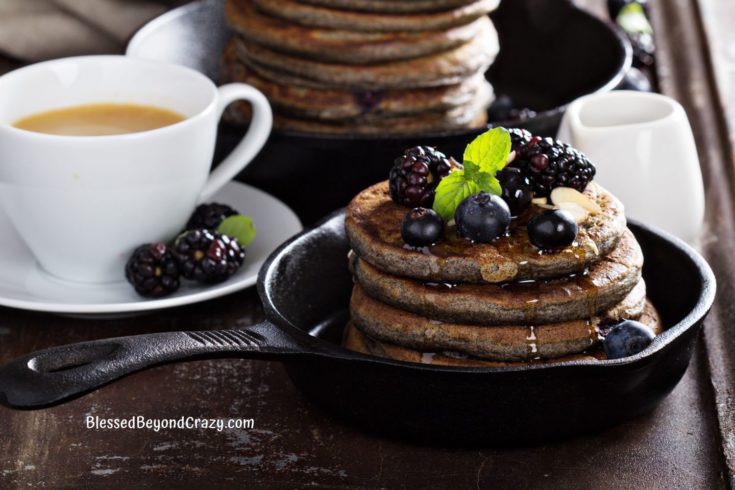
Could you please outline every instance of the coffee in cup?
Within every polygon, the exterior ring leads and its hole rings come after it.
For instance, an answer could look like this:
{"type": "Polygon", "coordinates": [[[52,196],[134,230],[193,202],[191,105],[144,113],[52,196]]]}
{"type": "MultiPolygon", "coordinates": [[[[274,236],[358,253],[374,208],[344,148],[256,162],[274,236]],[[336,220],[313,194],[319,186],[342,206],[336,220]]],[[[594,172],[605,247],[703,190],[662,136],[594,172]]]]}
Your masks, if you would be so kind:
{"type": "Polygon", "coordinates": [[[13,123],[13,127],[29,131],[55,135],[78,136],[96,136],[125,134],[152,130],[178,123],[186,119],[183,115],[168,109],[151,105],[108,103],[96,103],[51,110],[27,116],[13,123]]]}
{"type": "Polygon", "coordinates": [[[124,263],[134,248],[141,243],[169,240],[181,231],[195,206],[213,195],[248,164],[267,140],[273,118],[266,98],[257,90],[241,83],[217,87],[202,74],[182,66],[121,56],[86,56],[49,61],[22,68],[0,77],[0,205],[45,272],[59,278],[84,282],[124,281],[124,263]],[[244,138],[228,157],[210,172],[220,116],[227,105],[236,100],[247,100],[253,108],[253,120],[244,138]],[[115,134],[91,135],[92,129],[76,128],[73,135],[55,133],[40,123],[47,124],[51,129],[69,131],[73,121],[97,122],[123,110],[139,123],[143,120],[141,108],[151,112],[166,111],[174,115],[155,128],[135,126],[115,134]]]}

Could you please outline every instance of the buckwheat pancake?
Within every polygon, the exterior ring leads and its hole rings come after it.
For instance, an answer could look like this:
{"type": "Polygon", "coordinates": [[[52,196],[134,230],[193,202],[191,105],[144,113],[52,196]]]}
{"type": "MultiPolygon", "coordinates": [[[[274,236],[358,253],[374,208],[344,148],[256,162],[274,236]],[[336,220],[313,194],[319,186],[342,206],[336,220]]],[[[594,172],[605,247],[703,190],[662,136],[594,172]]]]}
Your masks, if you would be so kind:
{"type": "Polygon", "coordinates": [[[377,340],[367,335],[357,328],[351,322],[346,326],[343,346],[347,349],[364,354],[400,361],[430,365],[463,368],[482,368],[526,366],[530,363],[549,364],[581,360],[600,360],[605,359],[604,352],[596,350],[590,353],[574,354],[552,359],[534,359],[530,361],[493,361],[468,356],[453,352],[424,352],[377,340]]]}
{"type": "Polygon", "coordinates": [[[434,319],[486,325],[498,324],[543,323],[566,321],[596,315],[621,302],[640,281],[643,258],[642,252],[631,232],[626,231],[612,252],[590,266],[586,273],[556,279],[495,284],[424,282],[387,274],[352,254],[350,262],[352,271],[357,282],[372,297],[399,308],[434,319]]]}
{"type": "Polygon", "coordinates": [[[416,90],[428,88],[437,88],[456,85],[474,77],[484,76],[484,72],[478,72],[471,76],[464,78],[459,82],[452,84],[440,85],[425,87],[405,87],[382,89],[369,89],[339,86],[335,86],[326,76],[319,79],[306,78],[297,74],[285,71],[276,67],[263,64],[254,59],[249,58],[243,55],[243,50],[239,45],[238,36],[234,36],[231,41],[235,46],[235,50],[237,58],[241,63],[258,75],[267,80],[275,81],[283,84],[320,89],[335,89],[353,92],[377,92],[391,90],[399,90],[403,91],[416,90]]]}
{"type": "MultiPolygon", "coordinates": [[[[302,117],[291,115],[291,110],[284,110],[276,104],[273,105],[279,109],[274,115],[273,127],[280,130],[315,134],[346,135],[411,135],[433,133],[444,133],[460,129],[481,128],[487,124],[487,107],[491,100],[490,96],[479,101],[449,109],[427,111],[416,114],[393,115],[368,112],[349,118],[328,120],[316,118],[310,119],[308,114],[302,117]]],[[[251,111],[249,104],[243,101],[236,101],[227,109],[226,116],[231,123],[247,125],[250,121],[251,111]]]]}
{"type": "Polygon", "coordinates": [[[387,116],[417,114],[434,111],[441,111],[468,104],[481,95],[483,90],[490,91],[491,87],[481,74],[455,85],[411,90],[390,90],[374,92],[365,92],[334,89],[319,89],[295,85],[265,78],[238,60],[234,51],[234,44],[230,43],[224,51],[222,61],[222,79],[227,82],[237,82],[250,84],[263,92],[275,108],[281,113],[303,118],[315,118],[321,120],[344,120],[366,115],[387,116]]]}
{"type": "Polygon", "coordinates": [[[481,17],[467,24],[439,31],[413,32],[360,32],[308,27],[260,13],[254,6],[251,0],[235,1],[226,2],[226,16],[231,27],[243,38],[271,49],[293,55],[302,56],[320,61],[353,64],[368,64],[408,59],[432,54],[455,48],[470,41],[491,23],[489,17],[481,17]]]}
{"type": "Polygon", "coordinates": [[[346,92],[353,92],[360,93],[360,90],[340,88],[326,82],[304,78],[257,62],[257,61],[240,56],[240,50],[237,46],[238,42],[236,35],[231,41],[234,46],[237,60],[255,74],[264,79],[277,82],[281,84],[325,90],[342,90],[346,92]]]}
{"type": "MultiPolygon", "coordinates": [[[[466,368],[526,366],[530,363],[553,364],[571,361],[588,360],[605,360],[606,357],[602,349],[596,348],[584,353],[574,354],[547,359],[539,358],[533,358],[529,361],[495,361],[482,359],[450,351],[424,352],[375,339],[363,333],[350,322],[346,327],[343,345],[347,349],[366,354],[401,361],[432,365],[466,368]]],[[[658,313],[652,303],[647,302],[642,315],[637,320],[653,328],[657,336],[664,330],[658,313]]]]}
{"type": "Polygon", "coordinates": [[[388,182],[384,181],[367,188],[356,196],[349,205],[346,212],[345,226],[352,247],[361,259],[389,274],[436,282],[487,282],[494,283],[558,277],[580,272],[612,251],[627,228],[622,203],[594,181],[587,186],[584,194],[600,206],[601,212],[589,216],[579,227],[577,238],[572,245],[552,253],[542,253],[530,243],[526,225],[530,217],[544,210],[534,206],[511,224],[509,234],[487,244],[474,243],[457,236],[453,228],[449,226],[443,239],[436,245],[419,249],[406,246],[400,234],[401,223],[408,209],[393,202],[389,196],[388,182]]]}
{"type": "Polygon", "coordinates": [[[490,101],[489,97],[484,100],[447,110],[426,112],[420,114],[378,117],[368,114],[345,121],[333,121],[304,119],[277,113],[274,117],[274,128],[302,132],[324,134],[373,135],[414,135],[434,133],[443,133],[461,129],[480,128],[485,126],[487,122],[487,116],[486,109],[490,101]]]}
{"type": "Polygon", "coordinates": [[[309,81],[323,83],[333,88],[373,90],[411,88],[441,86],[457,84],[474,75],[485,72],[494,59],[499,49],[498,45],[497,34],[490,24],[484,24],[477,36],[472,40],[455,48],[440,53],[407,60],[368,65],[352,65],[323,62],[290,55],[269,49],[238,36],[236,42],[238,57],[249,66],[253,63],[309,81]]]}
{"type": "Polygon", "coordinates": [[[529,360],[536,357],[550,358],[583,352],[599,342],[599,326],[627,319],[638,319],[642,315],[646,301],[645,283],[641,280],[623,300],[612,308],[598,315],[581,317],[570,321],[547,323],[521,322],[517,324],[493,325],[472,325],[458,321],[444,322],[402,310],[369,297],[359,285],[354,286],[350,305],[351,319],[356,326],[372,338],[423,351],[440,351],[447,350],[491,360],[529,360]]]}
{"type": "Polygon", "coordinates": [[[477,0],[301,0],[301,3],[331,8],[377,13],[391,13],[395,14],[416,13],[424,13],[450,9],[471,4],[477,0]]]}
{"type": "MultiPolygon", "coordinates": [[[[448,119],[443,113],[426,113],[415,115],[387,117],[369,121],[359,118],[349,122],[312,120],[299,118],[277,113],[274,114],[273,127],[278,130],[302,133],[330,135],[377,136],[388,134],[410,136],[415,135],[440,134],[462,129],[483,128],[487,122],[486,110],[463,113],[463,119],[448,119]],[[475,119],[464,119],[467,115],[475,119]]],[[[248,103],[236,101],[227,110],[225,116],[229,123],[240,125],[248,125],[251,117],[251,111],[248,103]]]]}
{"type": "MultiPolygon", "coordinates": [[[[441,30],[468,23],[489,13],[497,7],[499,0],[478,0],[470,3],[464,2],[459,6],[447,10],[424,13],[404,13],[397,15],[327,8],[291,0],[254,0],[258,8],[270,15],[306,26],[370,32],[387,32],[441,30]]],[[[236,3],[245,0],[229,0],[236,3]]]]}

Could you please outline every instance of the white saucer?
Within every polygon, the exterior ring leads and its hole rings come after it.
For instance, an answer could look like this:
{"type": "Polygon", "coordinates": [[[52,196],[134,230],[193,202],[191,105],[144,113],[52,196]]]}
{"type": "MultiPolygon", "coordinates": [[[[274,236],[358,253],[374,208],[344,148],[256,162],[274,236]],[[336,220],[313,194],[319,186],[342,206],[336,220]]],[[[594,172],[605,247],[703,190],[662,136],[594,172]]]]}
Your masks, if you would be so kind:
{"type": "Polygon", "coordinates": [[[302,230],[299,219],[287,206],[273,197],[253,187],[237,182],[230,182],[210,200],[227,204],[244,214],[252,217],[257,233],[255,240],[247,249],[245,263],[237,273],[225,282],[208,286],[203,286],[185,281],[177,292],[170,296],[160,299],[145,299],[136,294],[131,285],[124,281],[124,274],[121,270],[121,282],[98,284],[86,284],[61,280],[49,275],[39,267],[31,253],[17,234],[4,213],[0,212],[0,305],[28,310],[59,313],[69,315],[114,315],[167,308],[199,302],[218,297],[249,287],[256,283],[259,269],[271,252],[287,239],[302,230]]]}

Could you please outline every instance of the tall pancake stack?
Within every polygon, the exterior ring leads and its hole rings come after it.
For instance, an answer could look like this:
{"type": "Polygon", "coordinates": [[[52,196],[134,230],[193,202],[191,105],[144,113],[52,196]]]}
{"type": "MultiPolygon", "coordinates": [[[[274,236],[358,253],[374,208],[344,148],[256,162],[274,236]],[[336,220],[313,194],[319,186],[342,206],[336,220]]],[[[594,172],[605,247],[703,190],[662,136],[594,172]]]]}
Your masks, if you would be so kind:
{"type": "MultiPolygon", "coordinates": [[[[487,14],[497,6],[498,0],[226,0],[226,18],[236,34],[223,52],[223,79],[251,84],[265,93],[275,109],[275,126],[281,129],[330,134],[414,134],[480,127],[486,124],[486,110],[493,98],[493,89],[483,76],[499,50],[497,35],[487,14]]],[[[236,117],[245,120],[249,117],[248,107],[241,103],[234,112],[236,117]]]]}
{"type": "Polygon", "coordinates": [[[543,253],[530,242],[527,225],[530,219],[546,210],[547,205],[532,205],[511,223],[508,234],[490,243],[474,243],[457,236],[454,227],[445,228],[444,238],[433,246],[420,248],[408,247],[401,238],[401,223],[408,210],[391,199],[387,181],[366,189],[353,199],[346,211],[346,228],[352,248],[349,259],[354,278],[354,287],[351,300],[351,322],[346,332],[345,345],[350,349],[379,356],[415,362],[461,366],[493,366],[511,363],[552,362],[584,358],[605,358],[600,345],[605,328],[623,319],[640,321],[660,333],[658,314],[646,297],[646,287],[641,275],[643,256],[635,237],[627,228],[622,205],[615,197],[593,181],[587,185],[583,194],[600,207],[580,222],[576,239],[570,246],[552,253],[543,253]]]}

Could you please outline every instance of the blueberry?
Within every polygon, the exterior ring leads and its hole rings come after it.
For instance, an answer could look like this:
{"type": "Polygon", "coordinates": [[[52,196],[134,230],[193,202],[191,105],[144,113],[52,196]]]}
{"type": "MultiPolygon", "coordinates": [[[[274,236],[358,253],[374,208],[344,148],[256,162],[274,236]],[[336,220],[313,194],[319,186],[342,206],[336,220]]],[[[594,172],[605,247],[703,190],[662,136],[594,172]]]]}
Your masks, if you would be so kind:
{"type": "Polygon", "coordinates": [[[523,173],[521,169],[514,167],[507,167],[496,174],[502,188],[502,192],[501,196],[508,206],[513,217],[518,216],[531,202],[533,195],[531,185],[529,180],[523,173]]]}
{"type": "Polygon", "coordinates": [[[488,118],[492,121],[505,121],[511,119],[511,113],[514,108],[513,100],[508,95],[500,94],[495,99],[488,110],[488,118]]]}
{"type": "Polygon", "coordinates": [[[432,210],[421,207],[417,207],[408,212],[402,221],[401,230],[401,236],[406,243],[412,246],[425,246],[433,244],[439,241],[443,232],[443,221],[439,214],[432,210]]]}
{"type": "Polygon", "coordinates": [[[533,218],[528,224],[528,232],[531,243],[542,250],[554,250],[563,248],[573,243],[578,233],[578,227],[574,218],[569,212],[561,210],[547,211],[533,218]]]}
{"type": "Polygon", "coordinates": [[[603,348],[608,359],[616,359],[631,356],[640,352],[650,345],[655,336],[654,332],[646,325],[636,321],[630,320],[625,320],[610,329],[603,342],[603,348]]]}
{"type": "Polygon", "coordinates": [[[455,214],[455,220],[458,234],[463,237],[481,243],[488,243],[506,233],[511,220],[510,209],[504,200],[497,196],[482,192],[464,199],[457,208],[455,214]]]}

